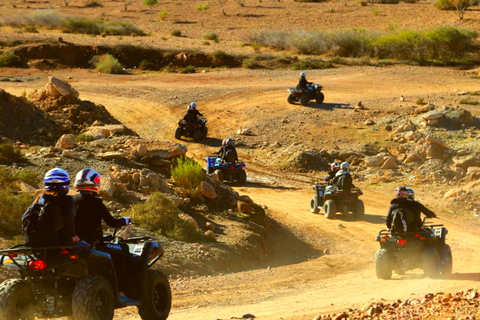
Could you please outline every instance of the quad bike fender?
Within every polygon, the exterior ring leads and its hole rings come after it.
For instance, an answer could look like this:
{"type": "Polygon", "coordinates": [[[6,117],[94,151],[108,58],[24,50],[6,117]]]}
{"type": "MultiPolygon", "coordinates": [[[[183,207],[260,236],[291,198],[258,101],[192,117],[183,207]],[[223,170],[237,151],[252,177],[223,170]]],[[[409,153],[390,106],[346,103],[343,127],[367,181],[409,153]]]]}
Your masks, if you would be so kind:
{"type": "Polygon", "coordinates": [[[116,275],[111,256],[107,253],[102,251],[96,250],[92,250],[90,257],[87,259],[88,275],[99,275],[105,277],[111,285],[113,292],[118,292],[117,285],[117,280],[116,275]]]}
{"type": "MultiPolygon", "coordinates": [[[[142,288],[147,288],[148,284],[148,269],[155,264],[155,262],[163,256],[164,250],[162,246],[157,242],[152,241],[148,241],[144,243],[144,244],[140,258],[140,283],[142,284],[142,288]]],[[[145,301],[145,297],[142,297],[141,301],[145,301]]],[[[146,290],[141,290],[144,292],[146,290]]]]}

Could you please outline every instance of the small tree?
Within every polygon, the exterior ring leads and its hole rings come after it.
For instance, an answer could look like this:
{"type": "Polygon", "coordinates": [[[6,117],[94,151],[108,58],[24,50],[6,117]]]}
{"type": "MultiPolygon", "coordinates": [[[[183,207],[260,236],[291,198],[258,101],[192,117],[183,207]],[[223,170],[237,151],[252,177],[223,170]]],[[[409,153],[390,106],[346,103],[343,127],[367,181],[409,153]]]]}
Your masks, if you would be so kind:
{"type": "Polygon", "coordinates": [[[229,0],[216,0],[217,3],[221,6],[221,10],[223,15],[226,15],[224,8],[224,6],[227,2],[229,0]]]}
{"type": "Polygon", "coordinates": [[[459,14],[459,19],[463,19],[464,13],[473,3],[473,1],[471,0],[452,0],[457,10],[458,16],[459,14]]]}
{"type": "Polygon", "coordinates": [[[150,19],[149,21],[153,20],[152,19],[152,8],[153,6],[158,4],[158,0],[143,0],[143,4],[149,6],[150,10],[150,19]]]}
{"type": "Polygon", "coordinates": [[[195,9],[201,13],[201,25],[203,28],[203,18],[205,11],[206,11],[210,8],[209,7],[208,3],[198,3],[195,8],[195,9]]]}

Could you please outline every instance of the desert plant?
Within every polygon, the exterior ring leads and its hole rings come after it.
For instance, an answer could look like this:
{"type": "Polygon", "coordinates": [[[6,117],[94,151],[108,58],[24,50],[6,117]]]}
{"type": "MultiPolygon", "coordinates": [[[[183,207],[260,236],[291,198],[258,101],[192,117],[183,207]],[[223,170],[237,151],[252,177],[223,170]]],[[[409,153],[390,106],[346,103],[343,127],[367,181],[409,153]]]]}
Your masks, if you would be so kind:
{"type": "Polygon", "coordinates": [[[166,10],[161,10],[158,14],[160,20],[164,21],[167,17],[168,14],[166,10]]]}
{"type": "Polygon", "coordinates": [[[259,43],[255,42],[254,41],[251,45],[254,51],[254,52],[259,53],[261,51],[262,45],[259,43]]]}
{"type": "Polygon", "coordinates": [[[203,37],[205,40],[209,40],[213,41],[217,43],[219,42],[218,35],[214,32],[210,32],[203,36],[203,37]]]}
{"type": "Polygon", "coordinates": [[[20,151],[10,144],[0,144],[0,164],[7,165],[11,165],[11,164],[24,161],[24,159],[20,151]]]}
{"type": "Polygon", "coordinates": [[[196,196],[200,190],[201,184],[204,178],[204,174],[201,166],[195,160],[185,157],[179,157],[176,161],[171,171],[171,175],[174,182],[185,195],[192,196],[196,196]]]}
{"type": "Polygon", "coordinates": [[[178,209],[170,198],[162,193],[158,192],[152,194],[150,198],[144,203],[133,205],[128,211],[128,215],[141,227],[148,230],[177,240],[191,242],[200,240],[203,236],[201,232],[189,222],[179,217],[182,212],[178,209]]]}
{"type": "Polygon", "coordinates": [[[157,5],[158,4],[158,0],[143,0],[143,4],[149,7],[150,17],[149,21],[151,21],[152,17],[152,10],[153,6],[157,5]]]}
{"type": "Polygon", "coordinates": [[[195,9],[201,13],[201,25],[203,28],[203,21],[205,12],[209,9],[209,7],[208,3],[204,2],[206,3],[198,3],[195,8],[195,9]]]}
{"type": "Polygon", "coordinates": [[[236,0],[237,4],[241,7],[244,7],[245,6],[245,2],[247,1],[243,0],[236,0]]]}
{"type": "Polygon", "coordinates": [[[474,100],[467,99],[463,99],[459,101],[460,104],[473,105],[478,105],[479,103],[478,101],[474,100]]]}
{"type": "Polygon", "coordinates": [[[452,0],[436,0],[435,3],[435,7],[440,10],[453,10],[455,9],[455,5],[452,0]]]}
{"type": "Polygon", "coordinates": [[[380,10],[376,8],[374,8],[373,7],[372,12],[374,16],[379,16],[380,14],[380,10]]]}
{"type": "Polygon", "coordinates": [[[13,177],[18,180],[26,183],[33,187],[37,188],[41,186],[42,179],[38,174],[37,172],[29,170],[15,170],[13,173],[13,177]]]}
{"type": "Polygon", "coordinates": [[[29,33],[39,33],[39,32],[36,26],[26,26],[22,29],[26,32],[29,33]]]}
{"type": "Polygon", "coordinates": [[[142,70],[159,70],[159,65],[149,60],[142,60],[139,66],[139,69],[142,70]]]}
{"type": "Polygon", "coordinates": [[[464,13],[473,3],[473,1],[471,0],[452,0],[452,1],[455,6],[456,7],[459,18],[459,19],[463,19],[464,13]]]}
{"type": "Polygon", "coordinates": [[[96,139],[92,136],[84,133],[80,133],[75,137],[75,141],[78,142],[90,142],[95,140],[96,139]]]}
{"type": "Polygon", "coordinates": [[[423,97],[421,97],[417,99],[416,102],[417,105],[425,105],[428,103],[426,102],[425,101],[423,97]]]}
{"type": "Polygon", "coordinates": [[[176,29],[174,30],[172,30],[171,33],[172,36],[180,37],[182,36],[182,32],[180,30],[176,29]]]}
{"type": "Polygon", "coordinates": [[[220,6],[221,7],[221,11],[223,15],[227,15],[226,14],[224,7],[227,2],[229,1],[227,0],[215,0],[220,6]]]}
{"type": "Polygon", "coordinates": [[[0,67],[15,67],[20,65],[21,64],[21,60],[20,59],[17,55],[10,51],[4,51],[0,56],[0,67]]]}
{"type": "Polygon", "coordinates": [[[256,69],[261,67],[258,63],[257,59],[255,57],[251,57],[251,58],[244,59],[242,62],[242,66],[245,68],[250,69],[256,69]]]}
{"type": "Polygon", "coordinates": [[[190,65],[186,67],[181,70],[181,73],[185,74],[194,73],[196,72],[196,70],[194,66],[190,65]]]}
{"type": "Polygon", "coordinates": [[[221,50],[215,50],[212,54],[212,55],[214,62],[219,63],[220,63],[226,59],[229,58],[229,55],[223,51],[221,50]]]}
{"type": "Polygon", "coordinates": [[[94,58],[92,62],[95,67],[96,70],[102,73],[117,74],[125,73],[124,72],[124,68],[123,66],[116,58],[109,54],[104,54],[106,55],[97,56],[94,58]]]}

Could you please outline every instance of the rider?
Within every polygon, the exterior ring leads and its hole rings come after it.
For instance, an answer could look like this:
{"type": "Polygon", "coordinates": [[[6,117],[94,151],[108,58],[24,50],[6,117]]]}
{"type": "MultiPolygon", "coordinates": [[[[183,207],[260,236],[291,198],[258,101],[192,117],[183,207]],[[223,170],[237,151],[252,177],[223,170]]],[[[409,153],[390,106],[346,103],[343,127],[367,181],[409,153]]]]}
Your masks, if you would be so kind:
{"type": "Polygon", "coordinates": [[[336,173],[334,178],[333,179],[332,184],[336,185],[339,189],[346,193],[350,193],[351,189],[354,187],[351,174],[349,170],[349,163],[347,162],[343,162],[340,166],[340,170],[336,173]]]}
{"type": "Polygon", "coordinates": [[[183,120],[185,120],[189,125],[196,124],[198,120],[198,116],[204,116],[196,109],[197,105],[196,102],[192,102],[187,108],[187,111],[185,115],[184,116],[183,120]]]}
{"type": "Polygon", "coordinates": [[[109,227],[118,228],[131,224],[132,220],[128,217],[114,218],[109,212],[98,195],[100,187],[100,174],[96,171],[92,169],[86,168],[77,173],[75,181],[75,187],[78,192],[74,197],[75,219],[75,227],[80,238],[85,241],[96,246],[98,250],[104,251],[110,254],[113,260],[118,280],[119,301],[126,302],[131,300],[125,296],[123,291],[125,286],[126,272],[127,254],[113,248],[110,248],[104,244],[102,226],[101,227],[102,219],[109,227]]]}
{"type": "Polygon", "coordinates": [[[412,225],[413,230],[422,229],[423,227],[421,217],[421,213],[423,213],[429,218],[433,218],[437,217],[435,213],[427,208],[421,203],[420,202],[415,200],[414,198],[415,196],[414,191],[412,188],[406,187],[408,194],[407,196],[408,200],[412,201],[416,204],[415,205],[412,212],[413,212],[414,216],[414,221],[412,225]]]}
{"type": "Polygon", "coordinates": [[[330,166],[330,171],[328,173],[328,177],[324,177],[323,179],[324,181],[328,181],[334,178],[337,172],[339,171],[340,167],[340,163],[338,162],[332,162],[330,166]]]}
{"type": "Polygon", "coordinates": [[[297,89],[306,90],[310,90],[312,83],[307,81],[306,78],[306,72],[301,72],[299,81],[297,85],[297,89]]]}
{"type": "Polygon", "coordinates": [[[30,222],[28,215],[33,209],[34,205],[38,204],[46,209],[41,216],[47,219],[47,223],[44,223],[42,229],[35,232],[36,236],[32,235],[31,239],[26,235],[25,243],[30,246],[44,246],[71,245],[79,242],[79,237],[75,234],[74,220],[73,201],[72,197],[67,195],[69,190],[70,180],[68,172],[60,168],[54,168],[46,173],[44,177],[44,192],[37,196],[33,203],[27,210],[22,217],[23,228],[29,234],[28,225],[30,222]]]}
{"type": "Polygon", "coordinates": [[[231,138],[227,138],[222,141],[222,147],[215,154],[219,155],[221,157],[222,161],[224,161],[228,163],[234,163],[238,161],[238,157],[235,146],[234,145],[234,140],[231,138]]]}

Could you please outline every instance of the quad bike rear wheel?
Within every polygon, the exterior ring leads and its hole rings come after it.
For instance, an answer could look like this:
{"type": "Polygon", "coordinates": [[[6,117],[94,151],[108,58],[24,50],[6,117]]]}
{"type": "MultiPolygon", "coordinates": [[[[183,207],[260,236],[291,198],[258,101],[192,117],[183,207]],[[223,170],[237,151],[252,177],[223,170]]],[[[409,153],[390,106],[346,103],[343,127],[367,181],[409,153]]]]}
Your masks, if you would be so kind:
{"type": "Polygon", "coordinates": [[[241,169],[237,171],[237,179],[238,183],[240,186],[244,186],[245,185],[247,180],[247,176],[245,170],[241,169]]]}
{"type": "Polygon", "coordinates": [[[3,282],[0,286],[0,319],[5,320],[33,320],[35,311],[35,297],[32,284],[26,280],[20,279],[10,279],[3,282]]]}
{"type": "Polygon", "coordinates": [[[423,262],[423,266],[424,274],[429,277],[432,278],[437,277],[440,271],[439,255],[437,249],[434,247],[426,247],[423,251],[422,256],[423,262]]]}
{"type": "Polygon", "coordinates": [[[452,273],[453,261],[451,249],[449,245],[444,245],[442,249],[442,260],[440,264],[440,273],[443,275],[448,275],[452,273]]]}
{"type": "Polygon", "coordinates": [[[218,169],[214,171],[217,175],[220,182],[223,182],[224,177],[223,174],[222,170],[218,169]]]}
{"type": "Polygon", "coordinates": [[[320,211],[320,209],[318,207],[318,195],[313,195],[310,202],[310,209],[312,213],[318,214],[320,211]]]}
{"type": "Polygon", "coordinates": [[[364,204],[362,200],[358,199],[355,206],[353,213],[353,216],[357,218],[364,216],[365,209],[364,204]]]}
{"type": "Polygon", "coordinates": [[[300,104],[304,106],[308,106],[310,99],[309,95],[307,93],[303,93],[303,95],[302,93],[300,97],[299,101],[300,99],[300,104]]]}
{"type": "Polygon", "coordinates": [[[179,140],[180,140],[183,134],[183,129],[179,126],[178,126],[175,131],[175,138],[179,140]]]}
{"type": "Polygon", "coordinates": [[[196,142],[200,141],[202,138],[202,132],[199,130],[195,130],[193,133],[193,141],[196,142]]]}
{"type": "Polygon", "coordinates": [[[295,98],[294,94],[289,94],[287,98],[287,102],[290,104],[294,104],[296,102],[296,98],[295,98]]]}
{"type": "Polygon", "coordinates": [[[171,308],[171,303],[172,299],[171,290],[168,279],[161,271],[155,270],[148,270],[148,286],[144,290],[143,296],[145,297],[138,309],[140,317],[144,320],[165,320],[168,318],[171,308]]]}
{"type": "Polygon", "coordinates": [[[110,284],[106,278],[98,275],[91,275],[79,281],[76,286],[73,295],[72,305],[73,319],[78,320],[82,320],[86,319],[93,320],[109,320],[113,319],[114,311],[114,295],[110,284]]]}
{"type": "Polygon", "coordinates": [[[382,279],[386,280],[391,278],[392,274],[392,266],[391,268],[388,252],[386,249],[380,249],[376,251],[375,259],[375,263],[374,261],[376,273],[378,279],[382,279]]]}
{"type": "Polygon", "coordinates": [[[326,200],[324,206],[325,213],[324,214],[326,218],[331,219],[335,219],[337,210],[334,200],[328,199],[330,200],[326,200]]]}
{"type": "Polygon", "coordinates": [[[317,103],[319,104],[323,103],[324,99],[324,94],[321,92],[319,92],[317,93],[315,98],[317,103]]]}

